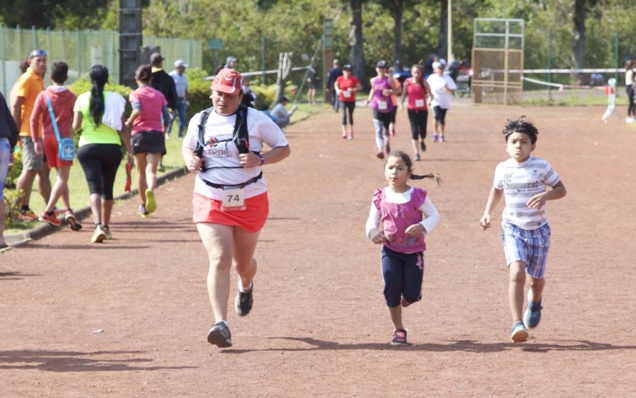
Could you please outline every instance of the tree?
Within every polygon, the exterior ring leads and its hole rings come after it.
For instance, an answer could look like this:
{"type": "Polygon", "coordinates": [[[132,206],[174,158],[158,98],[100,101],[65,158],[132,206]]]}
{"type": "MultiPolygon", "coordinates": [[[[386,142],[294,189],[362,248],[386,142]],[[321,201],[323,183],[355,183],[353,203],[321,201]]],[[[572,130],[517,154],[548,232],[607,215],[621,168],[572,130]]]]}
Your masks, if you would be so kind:
{"type": "MultiPolygon", "coordinates": [[[[586,0],[575,0],[574,5],[574,13],[573,18],[574,30],[573,47],[572,49],[576,68],[581,70],[584,66],[584,63],[586,42],[585,38],[586,32],[585,24],[586,12],[586,0]]],[[[579,84],[582,82],[582,74],[578,73],[577,76],[577,80],[579,84]]]]}
{"type": "Polygon", "coordinates": [[[370,83],[366,77],[365,66],[365,62],[363,42],[362,25],[362,4],[363,0],[350,0],[350,4],[351,16],[349,41],[350,49],[350,60],[356,73],[356,75],[362,86],[364,91],[368,91],[370,88],[370,83]]]}
{"type": "Polygon", "coordinates": [[[5,24],[10,27],[20,26],[26,28],[34,27],[43,29],[50,28],[82,29],[91,28],[99,28],[108,7],[109,0],[32,0],[26,1],[0,0],[0,13],[3,17],[5,24]]]}

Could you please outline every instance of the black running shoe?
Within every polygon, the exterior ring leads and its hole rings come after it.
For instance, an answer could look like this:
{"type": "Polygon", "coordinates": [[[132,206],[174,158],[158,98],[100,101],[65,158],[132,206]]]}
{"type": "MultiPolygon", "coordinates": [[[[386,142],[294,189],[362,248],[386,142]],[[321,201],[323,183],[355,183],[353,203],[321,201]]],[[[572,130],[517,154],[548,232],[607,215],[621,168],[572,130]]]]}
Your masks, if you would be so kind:
{"type": "Polygon", "coordinates": [[[422,152],[426,151],[426,145],[424,141],[421,141],[420,144],[420,148],[422,152]]]}
{"type": "Polygon", "coordinates": [[[223,321],[218,322],[209,330],[207,338],[208,342],[221,348],[232,347],[231,334],[229,328],[223,321]]]}
{"type": "Polygon", "coordinates": [[[252,286],[248,292],[241,292],[239,291],[236,297],[235,302],[235,307],[236,313],[240,316],[244,316],[248,315],[252,308],[253,304],[253,291],[254,285],[252,281],[252,286]]]}

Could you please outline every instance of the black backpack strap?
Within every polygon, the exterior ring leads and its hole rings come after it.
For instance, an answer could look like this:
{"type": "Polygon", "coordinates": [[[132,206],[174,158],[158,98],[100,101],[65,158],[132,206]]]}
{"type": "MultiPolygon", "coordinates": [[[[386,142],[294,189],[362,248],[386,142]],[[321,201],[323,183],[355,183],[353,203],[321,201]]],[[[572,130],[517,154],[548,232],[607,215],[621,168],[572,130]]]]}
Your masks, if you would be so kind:
{"type": "Polygon", "coordinates": [[[233,140],[236,145],[238,149],[239,153],[249,153],[249,136],[247,124],[247,119],[248,107],[242,104],[239,107],[237,112],[233,135],[233,140]]]}
{"type": "Polygon", "coordinates": [[[204,110],[201,115],[198,127],[198,135],[197,146],[195,152],[199,158],[203,159],[203,150],[205,146],[204,136],[205,130],[205,126],[207,122],[209,116],[213,108],[211,107],[204,110]]]}

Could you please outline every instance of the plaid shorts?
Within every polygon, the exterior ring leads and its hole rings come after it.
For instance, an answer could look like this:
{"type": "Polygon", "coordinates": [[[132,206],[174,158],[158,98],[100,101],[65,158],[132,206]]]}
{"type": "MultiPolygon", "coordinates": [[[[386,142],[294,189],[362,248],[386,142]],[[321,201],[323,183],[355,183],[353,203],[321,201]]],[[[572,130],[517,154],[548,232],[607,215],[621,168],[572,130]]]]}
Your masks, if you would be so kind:
{"type": "Polygon", "coordinates": [[[523,261],[526,265],[526,270],[527,274],[534,278],[538,279],[544,277],[547,260],[547,256],[549,251],[551,231],[547,223],[540,228],[533,230],[525,230],[511,224],[502,224],[503,229],[502,236],[506,259],[508,266],[513,262],[518,261],[523,261]]]}

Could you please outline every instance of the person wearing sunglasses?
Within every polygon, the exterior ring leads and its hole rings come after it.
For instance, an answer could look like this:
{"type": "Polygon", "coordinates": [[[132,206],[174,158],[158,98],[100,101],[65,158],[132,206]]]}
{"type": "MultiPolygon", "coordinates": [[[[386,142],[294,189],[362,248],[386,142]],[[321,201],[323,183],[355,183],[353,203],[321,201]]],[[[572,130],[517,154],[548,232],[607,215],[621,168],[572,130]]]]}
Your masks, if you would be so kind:
{"type": "Polygon", "coordinates": [[[23,65],[27,67],[11,89],[11,113],[19,129],[20,140],[22,147],[22,158],[23,168],[17,182],[16,191],[23,191],[24,195],[15,202],[19,210],[17,218],[23,221],[34,221],[39,218],[29,207],[31,193],[34,180],[38,175],[38,190],[47,204],[51,191],[51,185],[49,177],[49,167],[43,160],[43,156],[36,153],[31,135],[30,120],[36,98],[45,87],[43,78],[46,72],[47,53],[43,50],[32,50],[23,65]]]}

